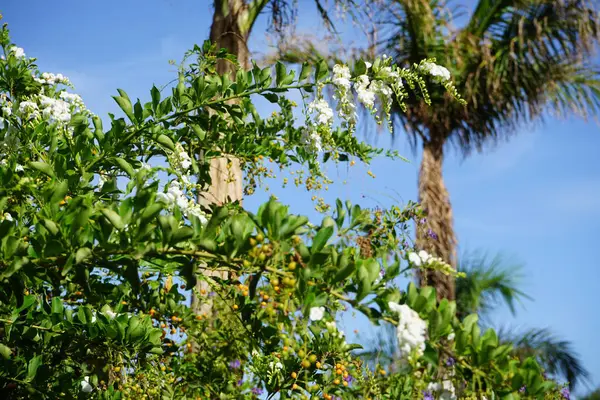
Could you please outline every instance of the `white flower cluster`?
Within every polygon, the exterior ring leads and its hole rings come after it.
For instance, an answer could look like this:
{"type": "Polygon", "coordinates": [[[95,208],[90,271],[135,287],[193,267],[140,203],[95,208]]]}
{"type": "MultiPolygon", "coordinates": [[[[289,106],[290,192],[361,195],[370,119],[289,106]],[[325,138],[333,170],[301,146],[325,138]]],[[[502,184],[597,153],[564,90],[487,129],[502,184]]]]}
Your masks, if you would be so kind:
{"type": "Polygon", "coordinates": [[[25,54],[24,49],[16,46],[12,46],[9,50],[15,57],[15,58],[20,59],[25,57],[25,54]]]}
{"type": "Polygon", "coordinates": [[[180,172],[184,172],[188,170],[192,164],[190,156],[188,154],[180,143],[176,143],[175,150],[172,154],[170,158],[170,162],[173,167],[180,172]]]}
{"type": "Polygon", "coordinates": [[[69,79],[61,74],[56,74],[44,72],[45,73],[42,73],[40,78],[34,77],[34,80],[41,84],[52,85],[58,84],[71,85],[71,83],[69,79]]]}
{"type": "Polygon", "coordinates": [[[427,331],[427,325],[425,321],[421,319],[417,313],[405,304],[401,305],[397,303],[390,302],[389,307],[392,311],[397,312],[399,316],[399,322],[397,328],[397,335],[400,357],[406,360],[414,355],[418,357],[422,356],[425,349],[425,343],[427,331]]]}
{"type": "Polygon", "coordinates": [[[418,267],[427,265],[438,264],[447,265],[441,258],[433,256],[423,250],[422,250],[417,253],[413,252],[408,253],[408,261],[414,265],[418,267]]]}
{"type": "Polygon", "coordinates": [[[181,188],[181,183],[177,181],[172,181],[167,190],[167,193],[157,193],[157,200],[165,203],[170,207],[177,206],[183,213],[186,217],[195,216],[199,219],[202,224],[206,224],[207,220],[206,214],[196,202],[187,198],[187,197],[181,188]]]}
{"type": "Polygon", "coordinates": [[[428,73],[432,76],[438,78],[442,81],[447,81],[451,79],[451,75],[448,69],[442,66],[436,64],[432,62],[424,62],[421,66],[422,70],[428,73]]]}
{"type": "Polygon", "coordinates": [[[305,127],[302,131],[302,139],[301,137],[302,142],[307,148],[311,148],[321,152],[323,148],[322,145],[322,141],[321,137],[317,131],[314,127],[305,127]]]}
{"type": "Polygon", "coordinates": [[[308,108],[309,113],[315,112],[317,116],[316,117],[317,124],[321,125],[330,126],[333,122],[333,111],[326,100],[322,98],[316,98],[313,102],[309,103],[308,108]]]}
{"type": "Polygon", "coordinates": [[[451,380],[443,380],[441,384],[439,383],[429,383],[427,387],[427,391],[433,395],[435,394],[437,396],[434,398],[441,400],[453,400],[457,399],[456,392],[455,388],[451,380]]]}
{"type": "Polygon", "coordinates": [[[40,95],[40,102],[43,110],[41,115],[51,123],[57,122],[60,123],[68,123],[71,119],[71,109],[70,104],[63,100],[53,98],[42,95],[40,95]]]}
{"type": "Polygon", "coordinates": [[[351,89],[352,84],[351,79],[351,74],[349,69],[347,66],[338,64],[333,67],[333,76],[332,81],[335,86],[335,93],[334,98],[338,100],[337,110],[339,116],[348,128],[352,129],[356,123],[357,118],[356,107],[354,103],[354,98],[351,89]]]}

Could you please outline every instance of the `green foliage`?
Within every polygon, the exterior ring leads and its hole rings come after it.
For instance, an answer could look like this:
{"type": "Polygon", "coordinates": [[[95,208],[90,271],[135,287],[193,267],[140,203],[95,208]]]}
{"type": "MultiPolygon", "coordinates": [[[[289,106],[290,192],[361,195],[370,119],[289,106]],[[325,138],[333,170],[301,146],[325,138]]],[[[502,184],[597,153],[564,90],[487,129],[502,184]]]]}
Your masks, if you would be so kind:
{"type": "MultiPolygon", "coordinates": [[[[153,86],[148,103],[134,102],[120,89],[115,99],[126,118],[110,115],[110,129],[103,128],[101,119],[89,112],[78,98],[59,88],[66,80],[40,74],[33,62],[12,47],[5,26],[0,37],[5,59],[0,61],[1,114],[0,211],[0,392],[3,398],[187,399],[191,398],[252,399],[262,390],[282,398],[402,398],[419,396],[429,383],[449,378],[458,395],[519,398],[519,388],[526,384],[528,396],[552,396],[556,383],[544,380],[535,360],[513,360],[492,330],[481,335],[476,314],[459,321],[452,302],[436,304],[434,289],[409,287],[403,294],[393,282],[412,267],[402,267],[410,250],[405,241],[410,221],[422,214],[413,203],[405,209],[367,210],[347,202],[336,201],[335,213],[316,226],[272,198],[253,214],[232,203],[207,209],[194,200],[210,185],[209,160],[227,153],[241,159],[250,181],[257,178],[256,159],[269,158],[284,168],[294,163],[306,165],[312,176],[320,177],[319,154],[302,140],[303,127],[296,126],[287,92],[294,89],[318,92],[332,81],[324,64],[299,74],[300,82],[282,65],[238,73],[236,82],[214,73],[216,59],[232,57],[206,44],[187,54],[197,58],[181,71],[169,97],[153,86]],[[422,355],[414,348],[403,371],[388,375],[361,363],[334,322],[337,314],[349,306],[376,324],[407,324],[396,315],[401,303],[408,306],[415,321],[428,320],[426,347],[422,355]],[[261,95],[278,104],[280,111],[262,119],[253,103],[253,95],[261,95]],[[188,300],[194,290],[206,311],[195,315],[188,300]],[[451,378],[445,365],[450,354],[457,361],[451,378]],[[145,163],[167,159],[167,167],[152,167],[145,163]],[[157,179],[158,170],[167,173],[169,181],[157,179]]],[[[357,158],[366,162],[381,151],[361,143],[353,136],[350,126],[307,122],[323,138],[323,147],[334,160],[357,158]]],[[[417,68],[398,72],[399,79],[419,81],[417,68]]],[[[385,60],[374,63],[370,78],[381,76],[385,60]]],[[[405,93],[397,81],[397,95],[405,93]]]]}

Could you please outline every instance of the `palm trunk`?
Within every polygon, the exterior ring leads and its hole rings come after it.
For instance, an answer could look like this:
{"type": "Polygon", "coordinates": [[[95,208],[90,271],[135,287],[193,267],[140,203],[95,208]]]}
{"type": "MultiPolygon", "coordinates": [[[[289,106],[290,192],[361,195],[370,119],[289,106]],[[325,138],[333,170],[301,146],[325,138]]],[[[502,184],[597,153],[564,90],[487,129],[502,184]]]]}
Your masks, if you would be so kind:
{"type": "MultiPolygon", "coordinates": [[[[457,242],[454,234],[452,210],[449,199],[449,195],[444,183],[442,174],[443,160],[443,149],[444,141],[428,141],[424,143],[419,179],[419,199],[422,207],[427,213],[426,221],[417,225],[417,244],[418,248],[426,251],[433,255],[441,258],[456,268],[455,246],[457,242]]],[[[419,276],[421,286],[429,285],[436,289],[438,301],[445,298],[451,300],[455,300],[455,282],[454,278],[437,271],[423,271],[419,276]]]]}
{"type": "MultiPolygon", "coordinates": [[[[249,68],[249,53],[247,44],[250,32],[244,32],[240,23],[240,16],[246,12],[247,5],[244,0],[214,0],[214,13],[210,33],[210,40],[217,45],[217,49],[224,48],[231,54],[235,55],[241,67],[245,69],[249,68]]],[[[225,156],[218,158],[210,159],[210,169],[211,185],[206,192],[199,195],[198,202],[206,206],[214,204],[220,205],[232,201],[242,201],[242,191],[243,181],[241,166],[238,158],[230,156],[225,156]]],[[[209,297],[205,297],[211,290],[206,280],[199,280],[195,290],[192,294],[192,309],[197,314],[207,314],[211,312],[212,304],[209,297]]],[[[229,74],[231,80],[235,80],[236,74],[236,68],[234,64],[225,60],[218,60],[216,70],[221,75],[229,74]]],[[[204,276],[218,276],[226,279],[226,273],[214,273],[204,272],[204,276]]]]}

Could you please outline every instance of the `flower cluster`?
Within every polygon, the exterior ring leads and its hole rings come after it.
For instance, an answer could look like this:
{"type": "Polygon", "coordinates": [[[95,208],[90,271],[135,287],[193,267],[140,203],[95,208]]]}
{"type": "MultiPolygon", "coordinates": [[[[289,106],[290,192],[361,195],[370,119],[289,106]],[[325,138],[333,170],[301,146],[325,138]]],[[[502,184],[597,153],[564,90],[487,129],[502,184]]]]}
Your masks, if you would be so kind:
{"type": "Polygon", "coordinates": [[[442,66],[436,64],[432,62],[423,62],[421,65],[421,69],[425,72],[429,73],[432,76],[442,81],[447,81],[451,79],[451,75],[448,69],[442,66]]]}
{"type": "Polygon", "coordinates": [[[170,163],[177,171],[184,172],[188,170],[192,164],[191,158],[190,157],[183,147],[181,143],[176,143],[174,152],[170,155],[170,163]]]}
{"type": "Polygon", "coordinates": [[[425,343],[427,331],[427,325],[425,321],[420,318],[418,314],[408,306],[404,304],[401,305],[390,301],[389,306],[390,310],[399,314],[399,320],[397,328],[397,336],[399,349],[401,358],[407,360],[414,356],[421,357],[425,349],[425,343]]]}
{"type": "Polygon", "coordinates": [[[450,264],[446,263],[443,259],[431,255],[425,251],[423,250],[416,252],[409,252],[407,257],[409,262],[414,266],[419,267],[424,267],[439,270],[446,274],[451,274],[455,272],[450,264]]]}
{"type": "Polygon", "coordinates": [[[157,193],[157,200],[166,203],[171,208],[177,206],[185,216],[188,217],[194,216],[198,218],[203,225],[207,222],[207,215],[195,201],[188,199],[181,187],[181,183],[175,180],[170,183],[166,193],[157,193]]]}
{"type": "Polygon", "coordinates": [[[34,77],[35,81],[44,85],[52,85],[61,84],[71,86],[71,83],[69,79],[61,74],[56,74],[44,72],[40,77],[34,77]]]}
{"type": "Polygon", "coordinates": [[[436,399],[443,400],[453,400],[457,399],[456,392],[455,388],[451,380],[444,379],[441,383],[433,382],[428,384],[426,393],[429,393],[430,396],[434,394],[436,399]]]}
{"type": "Polygon", "coordinates": [[[333,123],[333,111],[328,103],[325,99],[321,98],[317,98],[307,106],[310,113],[316,113],[316,121],[318,125],[322,125],[329,126],[333,123]]]}
{"type": "Polygon", "coordinates": [[[25,54],[24,49],[16,46],[12,46],[9,50],[14,56],[14,57],[18,59],[25,58],[26,55],[25,54]]]}

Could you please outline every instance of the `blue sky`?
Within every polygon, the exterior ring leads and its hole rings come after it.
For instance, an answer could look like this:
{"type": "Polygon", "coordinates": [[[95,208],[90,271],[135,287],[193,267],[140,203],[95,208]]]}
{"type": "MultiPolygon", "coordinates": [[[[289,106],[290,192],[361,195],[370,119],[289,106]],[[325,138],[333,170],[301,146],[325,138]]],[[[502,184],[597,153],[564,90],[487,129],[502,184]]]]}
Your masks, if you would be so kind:
{"type": "MultiPolygon", "coordinates": [[[[451,195],[460,250],[483,250],[492,254],[502,252],[525,265],[523,288],[535,301],[527,301],[514,318],[503,308],[492,318],[499,326],[532,327],[548,327],[560,337],[571,341],[591,374],[593,387],[600,385],[600,347],[597,343],[597,334],[600,330],[600,264],[596,259],[600,229],[600,129],[597,123],[573,119],[551,120],[544,126],[524,127],[516,136],[481,155],[474,155],[465,160],[450,152],[445,163],[445,179],[451,195]]],[[[40,70],[65,74],[71,79],[91,110],[100,115],[119,110],[110,97],[119,88],[125,89],[131,97],[147,101],[152,84],[163,85],[174,77],[175,68],[167,63],[169,59],[180,60],[184,51],[208,38],[212,2],[204,0],[163,0],[81,1],[5,0],[0,10],[11,31],[13,41],[24,49],[28,56],[37,57],[40,70]]],[[[333,185],[326,197],[331,200],[337,197],[370,206],[391,204],[417,198],[416,188],[419,156],[412,154],[405,140],[401,137],[392,145],[409,159],[410,163],[376,160],[370,168],[378,178],[369,178],[362,167],[330,169],[330,177],[350,183],[333,185]]],[[[283,202],[291,205],[293,212],[306,214],[318,219],[308,194],[292,189],[280,190],[273,184],[274,191],[283,202]]],[[[320,27],[311,0],[300,0],[299,32],[312,32],[320,27]]],[[[255,27],[250,47],[256,54],[267,52],[265,36],[266,18],[262,18],[255,27]]],[[[245,200],[245,206],[252,210],[268,198],[266,193],[260,193],[245,200]]],[[[363,321],[350,318],[344,320],[348,334],[363,321]]],[[[388,146],[387,133],[381,132],[378,145],[388,146]]]]}

